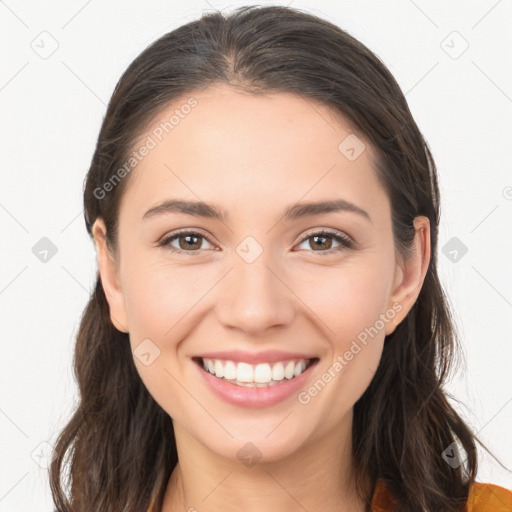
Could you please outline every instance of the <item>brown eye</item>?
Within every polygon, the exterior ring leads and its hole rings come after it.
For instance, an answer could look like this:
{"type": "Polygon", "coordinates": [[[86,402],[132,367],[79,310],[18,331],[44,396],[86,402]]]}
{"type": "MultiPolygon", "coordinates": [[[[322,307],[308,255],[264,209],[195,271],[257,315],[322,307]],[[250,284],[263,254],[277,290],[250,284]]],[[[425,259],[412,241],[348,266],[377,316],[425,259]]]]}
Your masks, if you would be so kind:
{"type": "Polygon", "coordinates": [[[301,244],[309,241],[309,247],[315,252],[322,254],[331,254],[353,246],[352,240],[340,233],[335,233],[328,231],[323,231],[311,234],[302,239],[301,244]],[[339,244],[339,246],[332,248],[333,240],[339,244]]]}
{"type": "Polygon", "coordinates": [[[194,232],[183,231],[171,235],[163,239],[158,245],[165,248],[172,252],[185,253],[192,253],[192,254],[201,250],[202,241],[205,240],[210,243],[204,236],[198,233],[194,232]],[[173,241],[178,241],[178,247],[171,245],[173,241]]]}
{"type": "Polygon", "coordinates": [[[329,236],[321,235],[314,235],[308,238],[314,242],[312,243],[310,242],[311,247],[314,248],[316,247],[322,249],[327,249],[327,250],[331,248],[333,240],[333,237],[329,236]]]}

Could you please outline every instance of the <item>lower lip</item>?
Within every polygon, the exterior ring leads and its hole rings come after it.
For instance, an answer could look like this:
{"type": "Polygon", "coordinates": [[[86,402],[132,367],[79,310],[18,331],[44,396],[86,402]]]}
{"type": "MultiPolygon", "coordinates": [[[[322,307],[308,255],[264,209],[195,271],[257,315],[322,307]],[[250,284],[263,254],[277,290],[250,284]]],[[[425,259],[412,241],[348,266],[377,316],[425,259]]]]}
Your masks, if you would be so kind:
{"type": "Polygon", "coordinates": [[[318,362],[316,358],[302,374],[289,380],[285,378],[278,384],[266,387],[249,387],[236,385],[214,376],[202,368],[201,363],[193,362],[194,366],[196,366],[201,376],[216,395],[230,403],[241,407],[252,408],[258,408],[269,407],[283,401],[301,389],[304,385],[311,374],[313,369],[318,362]]]}

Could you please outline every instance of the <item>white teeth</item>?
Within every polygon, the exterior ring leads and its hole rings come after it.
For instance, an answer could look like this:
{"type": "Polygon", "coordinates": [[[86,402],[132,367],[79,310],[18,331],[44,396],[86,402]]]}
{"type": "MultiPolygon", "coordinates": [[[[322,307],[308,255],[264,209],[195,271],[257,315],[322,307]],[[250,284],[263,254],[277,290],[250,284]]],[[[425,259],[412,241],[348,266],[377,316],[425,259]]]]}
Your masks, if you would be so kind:
{"type": "Polygon", "coordinates": [[[283,363],[279,362],[275,364],[274,365],[272,369],[272,380],[276,381],[280,381],[284,379],[285,372],[284,371],[284,367],[283,363]]]}
{"type": "Polygon", "coordinates": [[[305,361],[300,361],[295,365],[294,372],[294,376],[298,376],[299,375],[305,370],[306,366],[306,365],[305,361]]]}
{"type": "Polygon", "coordinates": [[[221,361],[215,359],[214,366],[216,376],[220,378],[224,376],[224,370],[221,361]]]}
{"type": "Polygon", "coordinates": [[[255,368],[254,373],[254,382],[259,383],[269,383],[272,378],[272,371],[270,365],[266,363],[262,364],[258,364],[255,368]]]}
{"type": "Polygon", "coordinates": [[[235,364],[231,361],[227,361],[224,367],[224,378],[229,380],[236,379],[237,377],[237,368],[235,364]]]}
{"type": "MultiPolygon", "coordinates": [[[[240,382],[248,382],[246,383],[254,382],[253,378],[254,374],[253,368],[250,364],[244,363],[238,363],[237,370],[237,374],[236,379],[240,382]]],[[[219,376],[216,372],[216,377],[222,377],[222,375],[219,376]]],[[[217,362],[221,363],[217,359],[217,362]]]]}
{"type": "Polygon", "coordinates": [[[228,380],[235,384],[252,387],[265,387],[277,384],[285,378],[289,380],[298,376],[305,371],[308,361],[304,360],[283,362],[277,362],[272,364],[264,363],[253,365],[243,362],[236,363],[232,361],[215,360],[204,358],[203,363],[204,369],[216,377],[228,380]]]}
{"type": "Polygon", "coordinates": [[[290,361],[286,366],[284,371],[285,375],[286,378],[289,379],[293,378],[294,374],[295,365],[293,361],[290,361]]]}

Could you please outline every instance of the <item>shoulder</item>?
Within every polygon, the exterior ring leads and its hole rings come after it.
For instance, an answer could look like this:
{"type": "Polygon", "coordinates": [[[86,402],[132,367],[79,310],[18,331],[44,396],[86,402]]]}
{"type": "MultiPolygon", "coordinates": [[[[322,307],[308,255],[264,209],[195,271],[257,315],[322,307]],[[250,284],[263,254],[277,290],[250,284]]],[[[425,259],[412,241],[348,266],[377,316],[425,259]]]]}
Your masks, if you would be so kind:
{"type": "Polygon", "coordinates": [[[485,483],[475,482],[471,487],[467,503],[467,512],[512,512],[512,490],[490,483],[485,483]]]}
{"type": "MultiPolygon", "coordinates": [[[[466,512],[512,512],[512,490],[490,483],[475,482],[471,487],[468,498],[466,512]]],[[[394,510],[395,506],[395,501],[390,491],[383,481],[378,480],[372,503],[372,512],[388,512],[394,510]]]]}

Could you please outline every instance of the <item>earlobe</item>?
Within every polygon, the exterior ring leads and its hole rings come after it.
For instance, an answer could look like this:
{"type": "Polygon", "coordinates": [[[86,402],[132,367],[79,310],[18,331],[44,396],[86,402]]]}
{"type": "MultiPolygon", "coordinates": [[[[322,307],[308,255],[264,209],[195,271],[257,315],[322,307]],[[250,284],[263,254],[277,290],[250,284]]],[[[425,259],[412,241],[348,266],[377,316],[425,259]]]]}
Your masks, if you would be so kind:
{"type": "Polygon", "coordinates": [[[111,320],[116,329],[122,332],[129,333],[125,303],[123,293],[119,279],[119,271],[117,262],[107,244],[106,233],[106,227],[102,218],[97,218],[92,227],[92,232],[97,252],[97,262],[102,284],[109,307],[111,320]]]}
{"type": "Polygon", "coordinates": [[[391,334],[399,323],[406,317],[416,301],[423,285],[430,261],[431,254],[430,239],[430,226],[429,219],[424,216],[417,216],[414,220],[414,226],[416,231],[413,246],[413,252],[407,259],[402,262],[398,262],[395,274],[394,290],[390,298],[389,308],[394,304],[399,304],[401,307],[394,319],[387,324],[386,329],[386,335],[391,334]]]}

